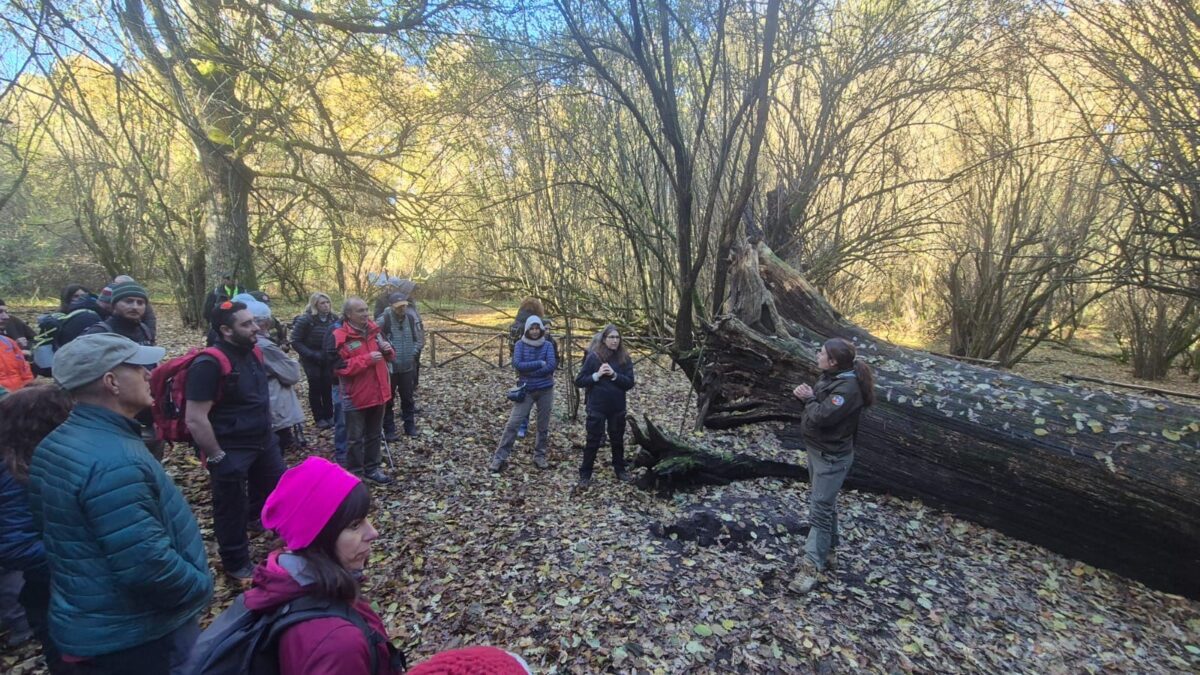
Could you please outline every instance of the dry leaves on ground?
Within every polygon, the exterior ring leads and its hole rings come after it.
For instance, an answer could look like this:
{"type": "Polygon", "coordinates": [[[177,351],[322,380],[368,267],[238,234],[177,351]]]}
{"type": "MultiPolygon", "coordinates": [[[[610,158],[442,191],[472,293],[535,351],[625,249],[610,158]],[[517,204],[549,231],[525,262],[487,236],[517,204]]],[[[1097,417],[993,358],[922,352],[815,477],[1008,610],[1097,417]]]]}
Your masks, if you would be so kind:
{"type": "MultiPolygon", "coordinates": [[[[541,472],[531,462],[532,435],[519,443],[507,473],[489,475],[486,466],[510,408],[502,393],[512,382],[511,372],[464,360],[446,368],[423,368],[418,396],[420,436],[393,444],[395,485],[374,488],[376,524],[382,535],[371,558],[366,593],[413,662],[454,646],[487,643],[519,652],[540,672],[837,672],[860,669],[877,672],[1182,672],[1200,669],[1200,603],[1149,590],[1144,586],[910,502],[850,491],[839,499],[842,536],[837,569],[816,592],[804,598],[785,591],[790,567],[803,539],[785,525],[804,515],[807,486],[772,479],[706,488],[664,499],[619,483],[601,466],[590,491],[571,496],[584,437],[583,422],[565,420],[565,397],[559,395],[550,439],[552,468],[541,472]],[[717,533],[714,546],[674,537],[670,526],[698,512],[716,513],[723,529],[755,532],[745,542],[717,533]]],[[[678,430],[691,423],[689,388],[679,373],[643,364],[629,409],[678,430]]],[[[215,562],[206,476],[186,450],[176,447],[165,463],[194,507],[215,562]]],[[[696,440],[718,447],[794,461],[764,425],[725,433],[703,433],[696,440]]],[[[0,658],[4,670],[28,673],[34,666],[31,646],[0,658]]],[[[212,615],[218,613],[237,592],[219,577],[212,615]]],[[[313,452],[331,456],[331,433],[312,434],[313,452]]],[[[260,558],[275,542],[263,533],[252,541],[260,558]]]]}

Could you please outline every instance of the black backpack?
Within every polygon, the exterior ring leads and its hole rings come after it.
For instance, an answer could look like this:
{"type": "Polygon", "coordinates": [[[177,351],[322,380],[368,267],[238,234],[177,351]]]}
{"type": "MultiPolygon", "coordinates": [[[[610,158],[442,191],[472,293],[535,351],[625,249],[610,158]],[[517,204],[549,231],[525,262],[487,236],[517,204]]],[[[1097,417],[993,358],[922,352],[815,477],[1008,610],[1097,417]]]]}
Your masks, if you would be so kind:
{"type": "Polygon", "coordinates": [[[53,357],[56,351],[93,324],[101,321],[100,315],[88,307],[79,307],[67,313],[53,312],[41,315],[38,319],[38,333],[31,348],[33,360],[32,366],[35,374],[50,377],[53,357]],[[74,334],[68,336],[64,329],[68,321],[76,321],[74,334]]]}
{"type": "Polygon", "coordinates": [[[269,612],[256,612],[246,608],[243,593],[203,631],[197,640],[184,672],[188,675],[272,675],[280,673],[278,654],[279,639],[288,628],[305,621],[321,618],[334,617],[345,619],[358,627],[366,639],[371,663],[370,673],[374,675],[378,669],[378,646],[382,643],[388,646],[392,670],[406,671],[407,666],[404,654],[395,648],[385,637],[372,629],[355,609],[344,602],[309,596],[300,597],[269,612]]]}

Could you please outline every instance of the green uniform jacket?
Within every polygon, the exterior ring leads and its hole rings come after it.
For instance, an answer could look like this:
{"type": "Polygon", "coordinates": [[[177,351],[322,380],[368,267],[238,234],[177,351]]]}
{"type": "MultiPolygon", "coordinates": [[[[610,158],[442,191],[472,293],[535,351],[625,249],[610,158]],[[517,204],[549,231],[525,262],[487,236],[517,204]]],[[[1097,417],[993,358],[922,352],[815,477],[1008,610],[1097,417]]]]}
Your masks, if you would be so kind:
{"type": "Polygon", "coordinates": [[[858,381],[853,369],[835,374],[823,374],[813,389],[814,397],[806,401],[801,429],[807,449],[834,455],[842,455],[852,451],[861,412],[863,408],[863,400],[858,381]]]}
{"type": "Polygon", "coordinates": [[[196,617],[209,603],[213,588],[201,534],[187,501],[141,441],[139,423],[104,408],[78,403],[66,422],[45,438],[34,453],[30,471],[29,493],[31,510],[41,531],[52,574],[49,624],[51,636],[63,654],[90,657],[119,651],[163,637],[196,617]]]}

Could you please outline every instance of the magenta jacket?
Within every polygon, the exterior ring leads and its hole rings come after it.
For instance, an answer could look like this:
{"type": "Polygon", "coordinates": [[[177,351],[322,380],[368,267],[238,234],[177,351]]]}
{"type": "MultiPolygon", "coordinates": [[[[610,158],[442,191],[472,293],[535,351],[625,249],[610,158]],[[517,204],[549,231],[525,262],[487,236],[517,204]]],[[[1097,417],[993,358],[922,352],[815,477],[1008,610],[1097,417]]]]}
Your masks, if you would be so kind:
{"type": "MultiPolygon", "coordinates": [[[[370,659],[367,640],[360,629],[345,619],[331,617],[306,621],[290,628],[280,637],[279,652],[280,672],[296,675],[394,675],[402,672],[391,669],[386,645],[380,644],[377,673],[370,673],[370,659]]],[[[252,588],[245,592],[245,603],[248,609],[258,611],[269,610],[308,593],[303,558],[276,550],[255,570],[252,588]]],[[[359,598],[353,605],[370,627],[387,637],[387,629],[365,599],[359,598]]]]}

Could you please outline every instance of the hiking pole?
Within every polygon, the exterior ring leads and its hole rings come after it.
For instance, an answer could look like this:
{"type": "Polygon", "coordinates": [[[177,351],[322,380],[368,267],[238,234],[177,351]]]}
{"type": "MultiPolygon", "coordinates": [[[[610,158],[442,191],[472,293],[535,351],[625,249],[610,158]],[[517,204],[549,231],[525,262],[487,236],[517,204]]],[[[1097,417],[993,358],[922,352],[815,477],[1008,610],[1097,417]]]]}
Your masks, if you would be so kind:
{"type": "Polygon", "coordinates": [[[393,470],[395,469],[395,465],[391,450],[390,445],[386,438],[386,435],[381,427],[380,437],[381,439],[381,445],[389,463],[389,467],[393,470]]]}

